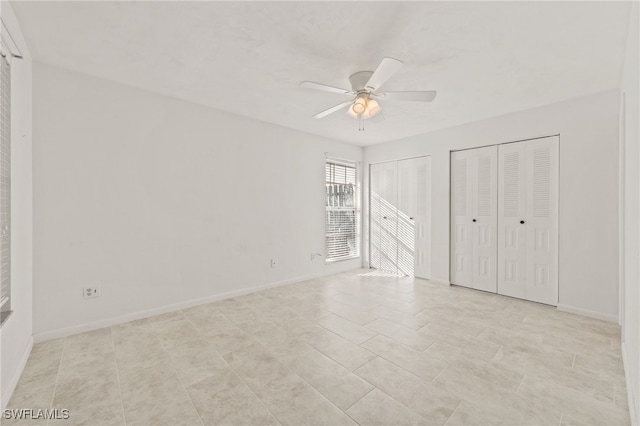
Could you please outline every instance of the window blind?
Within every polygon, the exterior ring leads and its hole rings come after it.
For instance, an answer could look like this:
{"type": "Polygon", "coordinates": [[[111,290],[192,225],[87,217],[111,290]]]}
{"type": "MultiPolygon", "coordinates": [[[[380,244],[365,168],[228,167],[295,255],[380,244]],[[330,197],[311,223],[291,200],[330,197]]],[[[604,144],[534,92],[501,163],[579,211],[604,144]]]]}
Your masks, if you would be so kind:
{"type": "Polygon", "coordinates": [[[10,66],[6,57],[1,57],[0,62],[0,310],[3,320],[10,310],[11,270],[11,227],[10,223],[11,207],[11,142],[10,85],[10,66]]]}
{"type": "Polygon", "coordinates": [[[358,257],[360,248],[360,226],[357,163],[345,160],[327,158],[325,170],[326,180],[326,220],[325,224],[326,234],[326,261],[329,262],[358,257]]]}

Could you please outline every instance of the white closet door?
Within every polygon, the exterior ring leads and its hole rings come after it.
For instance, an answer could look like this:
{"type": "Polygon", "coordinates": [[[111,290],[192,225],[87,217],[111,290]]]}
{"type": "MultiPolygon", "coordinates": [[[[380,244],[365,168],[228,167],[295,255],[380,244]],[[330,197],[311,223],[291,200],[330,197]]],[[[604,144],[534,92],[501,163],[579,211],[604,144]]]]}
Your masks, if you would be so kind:
{"type": "Polygon", "coordinates": [[[415,229],[415,267],[414,274],[416,277],[427,278],[431,278],[431,222],[430,218],[431,206],[431,156],[416,158],[416,188],[414,221],[415,229]]]}
{"type": "Polygon", "coordinates": [[[557,136],[526,142],[526,174],[527,184],[526,201],[527,205],[526,226],[527,238],[526,267],[526,299],[546,304],[557,305],[558,301],[558,199],[559,145],[557,136]]]}
{"type": "Polygon", "coordinates": [[[377,164],[370,165],[370,199],[369,238],[369,259],[370,267],[377,269],[380,269],[381,259],[380,243],[381,235],[381,204],[379,198],[379,189],[382,170],[377,164]]]}
{"type": "Polygon", "coordinates": [[[398,268],[397,216],[397,161],[382,163],[370,165],[371,191],[370,198],[371,206],[370,227],[371,231],[370,240],[370,260],[371,266],[382,271],[397,272],[398,268]]]}
{"type": "Polygon", "coordinates": [[[499,165],[498,176],[499,197],[498,216],[498,293],[512,297],[525,298],[526,292],[526,250],[527,244],[526,219],[527,215],[526,194],[527,185],[526,178],[526,147],[525,142],[502,144],[498,148],[499,165]]]}
{"type": "Polygon", "coordinates": [[[416,192],[417,188],[416,175],[416,163],[415,159],[399,160],[397,164],[398,170],[398,265],[399,273],[410,276],[414,276],[415,250],[415,231],[414,218],[416,202],[416,192]]]}
{"type": "Polygon", "coordinates": [[[398,258],[399,272],[409,276],[428,278],[430,274],[430,264],[429,260],[430,242],[429,202],[430,198],[430,157],[419,157],[410,159],[398,161],[398,177],[399,181],[398,194],[398,258]]]}
{"type": "Polygon", "coordinates": [[[473,153],[472,171],[472,240],[473,288],[494,293],[497,292],[497,276],[496,272],[497,262],[497,160],[497,146],[491,146],[469,150],[473,153]]]}
{"type": "Polygon", "coordinates": [[[503,145],[499,146],[499,209],[498,292],[505,295],[557,306],[558,297],[558,136],[503,145]]]}
{"type": "Polygon", "coordinates": [[[451,239],[451,251],[450,280],[452,284],[469,287],[473,287],[473,267],[472,263],[473,253],[472,224],[473,204],[472,190],[474,155],[471,149],[451,153],[451,239]]]}

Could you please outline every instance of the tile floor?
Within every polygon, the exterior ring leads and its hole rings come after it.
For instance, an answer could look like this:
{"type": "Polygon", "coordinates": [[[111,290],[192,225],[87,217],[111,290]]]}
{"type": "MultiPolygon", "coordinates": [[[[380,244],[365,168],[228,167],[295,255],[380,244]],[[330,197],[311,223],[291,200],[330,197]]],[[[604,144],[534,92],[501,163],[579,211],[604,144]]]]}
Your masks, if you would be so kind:
{"type": "MultiPolygon", "coordinates": [[[[415,424],[450,425],[629,425],[629,418],[618,325],[559,312],[555,308],[461,288],[436,285],[424,280],[373,276],[362,270],[285,286],[35,345],[22,377],[8,407],[70,409],[70,419],[47,424],[127,425],[272,425],[415,424]]],[[[42,421],[21,421],[16,424],[46,424],[42,421]]]]}

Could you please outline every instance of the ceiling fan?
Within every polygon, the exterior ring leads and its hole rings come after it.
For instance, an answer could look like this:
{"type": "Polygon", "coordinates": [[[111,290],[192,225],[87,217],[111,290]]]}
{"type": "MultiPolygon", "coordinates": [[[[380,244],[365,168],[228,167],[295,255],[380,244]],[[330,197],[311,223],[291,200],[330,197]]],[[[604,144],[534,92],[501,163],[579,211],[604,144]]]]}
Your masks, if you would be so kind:
{"type": "Polygon", "coordinates": [[[434,101],[437,91],[380,91],[381,86],[402,67],[403,62],[393,58],[384,57],[374,72],[362,71],[352,74],[349,78],[351,85],[351,90],[343,89],[319,83],[308,81],[301,82],[299,86],[352,96],[352,98],[337,105],[313,115],[313,118],[320,119],[348,107],[347,114],[359,120],[359,130],[364,131],[364,120],[378,115],[383,110],[377,100],[428,102],[434,101]]]}

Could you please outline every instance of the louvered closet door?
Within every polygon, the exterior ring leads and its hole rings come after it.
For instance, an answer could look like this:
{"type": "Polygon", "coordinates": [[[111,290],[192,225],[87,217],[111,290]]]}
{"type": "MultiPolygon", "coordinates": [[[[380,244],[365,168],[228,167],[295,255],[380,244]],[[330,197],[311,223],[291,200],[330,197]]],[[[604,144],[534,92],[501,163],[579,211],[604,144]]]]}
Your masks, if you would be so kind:
{"type": "Polygon", "coordinates": [[[371,188],[370,201],[371,205],[370,228],[370,247],[371,255],[370,260],[371,266],[379,270],[398,273],[398,249],[397,234],[398,230],[397,219],[397,161],[370,165],[370,182],[371,188]]]}
{"type": "Polygon", "coordinates": [[[554,305],[558,304],[558,209],[559,137],[550,137],[526,142],[526,167],[527,191],[526,196],[527,210],[526,225],[527,241],[526,264],[526,299],[537,302],[554,305]]]}
{"type": "Polygon", "coordinates": [[[470,150],[451,152],[451,204],[450,208],[451,214],[451,264],[450,279],[451,283],[462,286],[473,287],[473,267],[472,263],[473,255],[472,223],[473,201],[471,186],[473,177],[474,153],[470,150]]]}
{"type": "Polygon", "coordinates": [[[558,298],[558,136],[508,144],[499,146],[499,208],[498,293],[506,295],[556,306],[558,298]]]}
{"type": "Polygon", "coordinates": [[[469,150],[473,153],[472,170],[472,240],[473,288],[494,293],[497,292],[497,200],[497,146],[490,146],[469,150]]]}
{"type": "Polygon", "coordinates": [[[526,250],[527,240],[526,223],[519,223],[525,220],[527,215],[526,196],[526,146],[524,142],[506,144],[498,146],[499,154],[499,206],[498,210],[499,222],[498,239],[499,243],[498,256],[498,293],[509,296],[520,298],[525,298],[526,288],[526,250]]]}
{"type": "Polygon", "coordinates": [[[415,159],[399,160],[397,164],[398,172],[398,211],[397,215],[398,221],[398,265],[399,273],[410,276],[414,276],[415,250],[415,216],[417,185],[417,163],[415,159]]]}
{"type": "Polygon", "coordinates": [[[429,219],[430,203],[430,157],[425,156],[398,161],[398,259],[399,271],[405,275],[429,278],[430,274],[430,223],[429,219]]]}
{"type": "Polygon", "coordinates": [[[415,259],[414,276],[429,279],[431,276],[431,223],[430,217],[431,205],[431,156],[416,158],[416,186],[414,222],[415,230],[415,259]]]}

